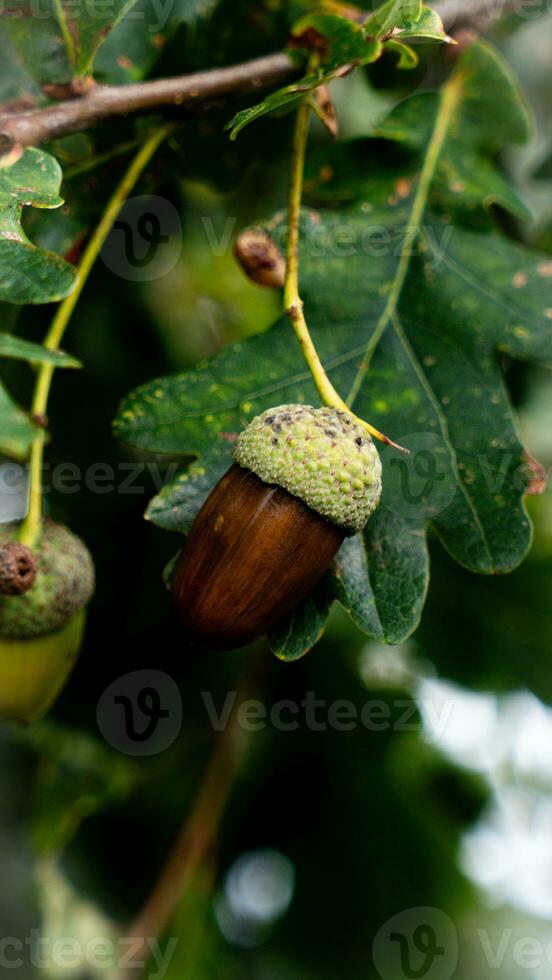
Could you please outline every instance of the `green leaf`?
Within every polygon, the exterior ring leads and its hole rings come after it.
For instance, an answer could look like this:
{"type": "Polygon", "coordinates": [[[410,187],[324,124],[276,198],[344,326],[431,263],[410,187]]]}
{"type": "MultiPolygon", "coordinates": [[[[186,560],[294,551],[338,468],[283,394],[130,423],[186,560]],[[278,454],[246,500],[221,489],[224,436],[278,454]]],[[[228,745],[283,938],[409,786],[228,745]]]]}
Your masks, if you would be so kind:
{"type": "Polygon", "coordinates": [[[416,53],[410,46],[396,40],[390,39],[385,42],[385,46],[387,50],[395,51],[399,56],[397,67],[407,70],[415,68],[419,61],[418,55],[416,53]]]}
{"type": "Polygon", "coordinates": [[[165,486],[151,501],[146,511],[145,518],[157,526],[169,531],[188,532],[201,505],[231,463],[232,459],[231,449],[222,447],[221,451],[212,457],[204,457],[198,462],[191,465],[187,471],[180,474],[170,483],[165,486]]]}
{"type": "Polygon", "coordinates": [[[298,606],[267,636],[272,651],[281,660],[289,662],[299,659],[311,650],[321,637],[326,626],[333,597],[322,584],[298,606]]]}
{"type": "Polygon", "coordinates": [[[302,48],[301,40],[305,37],[305,49],[307,53],[313,48],[313,36],[319,39],[316,48],[321,67],[327,71],[332,72],[346,65],[363,65],[374,61],[381,53],[381,44],[361,26],[343,17],[331,14],[310,14],[300,20],[293,28],[293,35],[295,39],[295,47],[302,48]]]}
{"type": "MultiPolygon", "coordinates": [[[[335,563],[332,590],[360,628],[381,641],[399,643],[417,627],[429,581],[425,533],[432,526],[454,558],[471,570],[484,573],[508,572],[524,558],[532,534],[522,500],[528,477],[524,469],[524,454],[500,370],[499,352],[552,364],[550,262],[500,236],[487,218],[472,227],[452,226],[445,175],[453,160],[461,168],[460,145],[467,159],[491,150],[509,114],[515,139],[522,136],[523,109],[504,69],[488,45],[479,44],[463,55],[429,118],[424,154],[418,150],[418,137],[391,120],[389,147],[412,145],[412,179],[405,193],[383,201],[359,172],[354,208],[305,214],[301,229],[301,285],[312,335],[331,380],[359,414],[412,450],[408,458],[385,446],[381,450],[384,473],[382,502],[361,536],[344,543],[335,563]],[[503,113],[490,127],[490,106],[498,81],[502,84],[503,113]]],[[[158,453],[190,452],[212,458],[252,416],[273,405],[289,402],[317,403],[317,394],[284,318],[267,332],[231,347],[194,370],[153,381],[127,396],[115,423],[116,433],[134,446],[158,453]]],[[[491,184],[477,173],[467,187],[457,190],[455,212],[471,213],[475,204],[483,211],[491,184]]],[[[302,611],[282,648],[298,651],[309,628],[316,634],[316,615],[307,629],[302,611]]],[[[286,237],[281,215],[269,225],[273,237],[286,237]]],[[[379,134],[374,147],[383,145],[379,134]]]]}
{"type": "MultiPolygon", "coordinates": [[[[137,0],[89,0],[76,4],[69,0],[42,0],[39,16],[29,12],[27,0],[10,0],[10,15],[5,21],[5,29],[17,53],[20,64],[39,85],[50,84],[65,84],[75,77],[86,75],[91,72],[96,54],[111,32],[131,10],[137,0]]],[[[143,18],[138,18],[137,23],[142,31],[146,31],[143,18]]]]}
{"type": "Polygon", "coordinates": [[[2,50],[5,51],[17,74],[17,88],[9,94],[9,98],[29,97],[38,102],[42,97],[41,86],[64,84],[71,80],[72,70],[65,42],[59,24],[54,0],[44,0],[40,7],[41,17],[30,14],[28,0],[10,0],[10,15],[4,18],[2,26],[2,50]]]}
{"type": "Polygon", "coordinates": [[[66,41],[69,59],[75,73],[81,75],[90,73],[96,53],[109,34],[124,17],[129,14],[136,0],[112,0],[107,4],[102,0],[88,0],[77,8],[77,16],[74,15],[75,7],[70,0],[52,0],[57,9],[60,26],[66,41]]]}
{"type": "Polygon", "coordinates": [[[165,587],[169,593],[171,592],[175,575],[180,557],[180,549],[169,561],[164,568],[162,577],[165,587]]]}
{"type": "Polygon", "coordinates": [[[41,91],[21,59],[16,48],[11,41],[6,19],[0,25],[0,48],[3,58],[2,70],[0,74],[0,106],[23,99],[24,104],[34,105],[41,97],[41,91]]]}
{"type": "Polygon", "coordinates": [[[418,21],[422,13],[422,0],[387,0],[372,13],[364,23],[365,31],[374,36],[383,37],[394,31],[404,22],[412,23],[418,21]]]}
{"type": "Polygon", "coordinates": [[[21,462],[27,460],[32,442],[36,434],[36,429],[27,414],[17,406],[2,384],[0,382],[0,455],[7,456],[21,462]]]}
{"type": "MultiPolygon", "coordinates": [[[[469,49],[462,58],[462,96],[451,115],[431,185],[431,204],[434,209],[456,218],[485,221],[484,210],[496,203],[520,218],[532,217],[530,211],[498,169],[496,162],[500,150],[508,142],[524,143],[530,134],[529,116],[518,87],[509,70],[488,45],[480,44],[469,49]]],[[[440,104],[437,93],[421,93],[406,99],[372,130],[372,137],[337,143],[326,149],[322,161],[320,153],[314,153],[306,168],[306,187],[314,201],[337,204],[376,199],[381,202],[408,196],[423,164],[429,143],[435,130],[440,104]],[[382,153],[386,158],[382,168],[382,153]]],[[[461,78],[459,68],[454,77],[461,78]]]]}
{"type": "Polygon", "coordinates": [[[411,19],[407,17],[398,21],[393,30],[393,38],[402,40],[417,41],[437,41],[451,43],[452,39],[446,34],[441,18],[437,12],[425,6],[421,11],[419,17],[411,19]]]}
{"type": "Polygon", "coordinates": [[[22,360],[32,363],[49,363],[58,368],[81,368],[80,362],[71,356],[60,350],[49,350],[42,346],[7,334],[0,334],[0,357],[22,360]]]}
{"type": "Polygon", "coordinates": [[[31,205],[37,208],[57,208],[64,202],[59,195],[61,170],[56,160],[48,154],[36,149],[27,149],[17,161],[0,169],[0,300],[19,304],[52,302],[65,296],[73,289],[77,271],[61,257],[34,246],[26,236],[21,223],[22,207],[31,205]]]}
{"type": "Polygon", "coordinates": [[[400,643],[408,636],[419,621],[426,595],[429,576],[429,563],[425,535],[416,523],[380,506],[374,515],[365,533],[346,540],[333,565],[333,593],[360,629],[379,641],[391,644],[400,643]]]}
{"type": "Polygon", "coordinates": [[[197,21],[209,16],[217,6],[219,0],[175,0],[169,5],[157,5],[148,0],[137,0],[129,16],[124,16],[110,33],[98,52],[94,62],[95,72],[111,84],[121,84],[141,80],[150,72],[166,46],[182,25],[195,25],[197,21]]]}
{"type": "MultiPolygon", "coordinates": [[[[319,68],[298,81],[272,93],[260,103],[239,112],[229,124],[230,138],[234,139],[245,126],[268,113],[290,108],[311,90],[334,79],[346,66],[362,66],[376,61],[381,55],[388,34],[401,39],[449,41],[439,15],[414,0],[389,0],[361,26],[342,16],[317,13],[304,16],[293,28],[293,50],[304,49],[306,53],[315,49],[319,60],[319,68]]],[[[418,57],[407,47],[401,44],[399,68],[414,67],[418,57]]]]}
{"type": "Polygon", "coordinates": [[[334,72],[319,72],[306,76],[301,80],[278,90],[265,98],[262,102],[238,112],[226,126],[230,131],[230,139],[235,140],[241,130],[257,119],[272,112],[291,108],[301,100],[305,94],[334,77],[334,72]]]}

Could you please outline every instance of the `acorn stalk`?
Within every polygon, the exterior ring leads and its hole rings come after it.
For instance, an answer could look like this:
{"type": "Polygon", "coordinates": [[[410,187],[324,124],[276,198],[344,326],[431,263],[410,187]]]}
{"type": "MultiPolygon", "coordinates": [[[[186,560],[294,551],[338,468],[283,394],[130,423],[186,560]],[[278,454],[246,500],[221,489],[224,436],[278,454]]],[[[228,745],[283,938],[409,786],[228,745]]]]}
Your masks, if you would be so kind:
{"type": "Polygon", "coordinates": [[[237,440],[234,456],[235,462],[218,483],[198,513],[180,557],[173,582],[173,596],[186,632],[196,640],[221,649],[245,645],[257,636],[267,632],[307,596],[326,571],[345,537],[360,531],[379,502],[381,491],[381,462],[370,435],[346,413],[327,407],[317,409],[302,405],[285,405],[269,410],[252,420],[237,440]]]}

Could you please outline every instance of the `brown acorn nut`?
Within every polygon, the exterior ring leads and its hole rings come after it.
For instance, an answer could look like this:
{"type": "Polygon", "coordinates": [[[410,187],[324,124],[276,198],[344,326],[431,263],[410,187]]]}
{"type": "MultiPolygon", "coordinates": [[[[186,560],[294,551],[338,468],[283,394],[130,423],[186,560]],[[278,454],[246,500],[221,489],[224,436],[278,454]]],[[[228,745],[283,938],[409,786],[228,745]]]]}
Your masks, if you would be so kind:
{"type": "Polygon", "coordinates": [[[381,462],[369,434],[347,414],[330,408],[315,409],[304,405],[283,405],[256,416],[241,434],[235,446],[235,462],[212,491],[195,520],[179,560],[173,583],[173,596],[182,622],[190,637],[217,648],[241,647],[272,628],[312,590],[329,566],[346,535],[360,531],[379,501],[381,490],[381,462]]]}

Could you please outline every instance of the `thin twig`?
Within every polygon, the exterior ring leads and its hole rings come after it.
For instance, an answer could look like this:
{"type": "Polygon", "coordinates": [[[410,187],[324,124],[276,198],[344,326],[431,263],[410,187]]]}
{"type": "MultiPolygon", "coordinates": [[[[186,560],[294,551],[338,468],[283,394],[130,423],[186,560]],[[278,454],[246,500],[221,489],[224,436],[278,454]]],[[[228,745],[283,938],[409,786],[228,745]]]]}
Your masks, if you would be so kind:
{"type": "Polygon", "coordinates": [[[311,336],[304,314],[304,305],[299,292],[299,229],[306,147],[311,107],[308,100],[304,100],[297,111],[292,150],[288,212],[288,229],[286,275],[284,289],[284,309],[289,318],[322,401],[326,405],[347,413],[375,438],[402,451],[407,451],[395,443],[365,420],[355,415],[333,386],[325,370],[311,336]]]}
{"type": "Polygon", "coordinates": [[[295,77],[298,72],[285,52],[271,55],[226,68],[209,70],[186,76],[173,77],[123,86],[92,85],[83,95],[44,108],[0,115],[0,149],[4,154],[16,147],[34,146],[73,133],[85,130],[100,121],[114,116],[155,111],[167,107],[179,110],[205,106],[225,96],[242,94],[283,83],[295,77]]]}
{"type": "Polygon", "coordinates": [[[154,887],[141,910],[125,935],[129,948],[129,956],[138,966],[119,970],[119,980],[127,980],[141,976],[145,960],[152,940],[161,937],[173,918],[179,903],[194,880],[197,872],[208,860],[216,843],[221,822],[236,779],[240,771],[248,743],[247,734],[238,724],[238,709],[249,687],[247,682],[237,694],[232,714],[214,749],[199,787],[192,809],[187,815],[154,887]]]}
{"type": "MultiPolygon", "coordinates": [[[[38,145],[69,134],[86,130],[99,121],[116,116],[156,111],[167,108],[189,110],[191,106],[205,108],[223,98],[290,82],[300,73],[285,51],[276,53],[226,68],[218,68],[187,75],[120,86],[93,84],[78,97],[72,97],[46,108],[0,113],[0,154],[7,154],[15,148],[38,145]]],[[[501,17],[516,12],[523,13],[524,0],[442,0],[431,6],[439,13],[448,32],[472,26],[481,31],[501,17]]]]}
{"type": "MultiPolygon", "coordinates": [[[[44,347],[50,350],[58,349],[71,316],[98,255],[122,206],[135,185],[145,167],[161,143],[174,130],[174,125],[166,124],[153,132],[133,159],[125,174],[116,188],[105,209],[100,222],[91,237],[77,268],[78,276],[74,289],[58,307],[44,342],[44,347]]],[[[42,466],[45,441],[45,430],[41,425],[32,443],[30,458],[30,485],[29,508],[27,515],[21,526],[19,536],[22,543],[32,548],[39,537],[42,517],[42,466]]],[[[33,418],[42,419],[46,417],[48,400],[54,369],[53,365],[44,362],[40,367],[37,377],[31,411],[33,418]]]]}

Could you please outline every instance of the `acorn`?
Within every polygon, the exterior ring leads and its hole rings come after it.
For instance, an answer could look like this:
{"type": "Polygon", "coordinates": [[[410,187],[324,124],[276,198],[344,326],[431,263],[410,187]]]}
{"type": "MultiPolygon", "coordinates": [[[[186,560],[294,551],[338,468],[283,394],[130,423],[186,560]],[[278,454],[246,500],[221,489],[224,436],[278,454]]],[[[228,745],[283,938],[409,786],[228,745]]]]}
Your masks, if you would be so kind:
{"type": "Polygon", "coordinates": [[[40,538],[34,552],[16,543],[17,525],[11,524],[0,528],[0,718],[28,722],[37,720],[48,711],[63,687],[79,653],[85,626],[85,608],[94,592],[94,568],[91,556],[83,542],[65,527],[46,520],[43,524],[40,538]],[[33,572],[25,575],[26,561],[32,565],[33,572]],[[26,579],[24,588],[19,588],[22,575],[26,579]],[[29,588],[28,581],[31,573],[35,577],[29,588]]]}
{"type": "Polygon", "coordinates": [[[328,407],[320,408],[291,404],[270,409],[253,419],[236,440],[234,462],[210,494],[195,519],[177,565],[173,583],[173,597],[181,620],[189,636],[199,643],[221,649],[242,646],[270,630],[309,594],[327,569],[346,536],[360,532],[381,499],[381,461],[370,436],[349,414],[328,407]]]}

